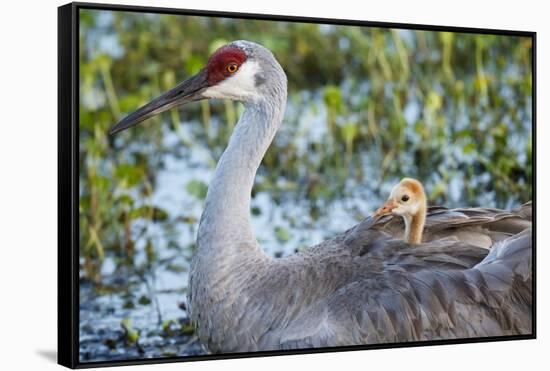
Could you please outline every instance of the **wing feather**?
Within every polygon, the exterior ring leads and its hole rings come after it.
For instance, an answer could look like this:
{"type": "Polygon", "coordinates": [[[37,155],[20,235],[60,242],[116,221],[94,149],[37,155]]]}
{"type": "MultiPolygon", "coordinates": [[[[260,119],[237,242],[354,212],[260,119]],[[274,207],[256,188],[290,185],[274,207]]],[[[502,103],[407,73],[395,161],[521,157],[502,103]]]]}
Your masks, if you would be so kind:
{"type": "MultiPolygon", "coordinates": [[[[532,299],[531,274],[531,229],[522,232],[496,244],[487,256],[480,258],[479,248],[475,249],[455,242],[454,246],[461,252],[455,257],[450,250],[453,244],[435,246],[434,257],[429,256],[430,245],[421,247],[415,255],[415,247],[400,245],[406,251],[401,254],[393,250],[386,253],[392,256],[392,262],[381,273],[364,277],[358,275],[356,280],[348,283],[315,305],[315,313],[308,313],[289,323],[289,328],[301,322],[300,330],[289,337],[281,338],[282,348],[297,347],[301,348],[314,346],[323,338],[323,344],[338,345],[417,341],[428,339],[440,339],[518,334],[528,334],[532,329],[531,307],[532,299]],[[323,310],[322,320],[313,326],[308,325],[307,319],[323,310]],[[418,266],[411,270],[398,269],[403,266],[414,266],[416,258],[418,266]],[[476,264],[464,258],[472,255],[479,259],[476,264]],[[442,254],[445,246],[449,255],[442,254]]],[[[380,251],[369,252],[365,257],[375,259],[384,253],[380,251]]],[[[353,243],[357,243],[356,235],[353,243]]]]}

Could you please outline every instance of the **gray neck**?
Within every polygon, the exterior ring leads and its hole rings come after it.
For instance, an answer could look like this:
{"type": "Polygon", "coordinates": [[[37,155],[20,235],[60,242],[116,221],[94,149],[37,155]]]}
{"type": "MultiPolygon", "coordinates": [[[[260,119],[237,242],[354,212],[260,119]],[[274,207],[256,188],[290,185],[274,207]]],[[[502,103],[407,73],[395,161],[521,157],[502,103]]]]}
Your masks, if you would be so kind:
{"type": "Polygon", "coordinates": [[[199,227],[197,243],[200,250],[210,250],[214,249],[224,253],[229,249],[234,249],[244,245],[258,245],[251,223],[250,212],[251,192],[256,172],[264,155],[271,143],[283,117],[286,101],[286,89],[282,89],[271,99],[262,98],[253,103],[248,103],[244,112],[235,128],[228,145],[217,165],[213,178],[210,183],[206,199],[205,207],[199,227]]]}

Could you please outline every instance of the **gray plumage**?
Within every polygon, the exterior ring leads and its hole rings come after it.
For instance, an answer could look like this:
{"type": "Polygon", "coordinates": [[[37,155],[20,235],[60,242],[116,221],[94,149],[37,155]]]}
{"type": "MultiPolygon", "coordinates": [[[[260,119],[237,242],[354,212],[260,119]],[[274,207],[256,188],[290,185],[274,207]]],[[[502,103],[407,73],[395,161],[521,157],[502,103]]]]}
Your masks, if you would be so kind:
{"type": "MultiPolygon", "coordinates": [[[[395,221],[396,217],[378,221],[370,218],[343,234],[301,253],[282,259],[267,258],[255,245],[243,245],[227,263],[218,266],[218,278],[202,291],[203,298],[190,298],[198,307],[192,313],[197,324],[199,337],[215,352],[230,352],[317,347],[506,335],[531,333],[531,228],[502,239],[493,246],[489,255],[487,249],[463,243],[452,234],[472,225],[468,217],[462,225],[455,220],[453,228],[447,228],[447,238],[411,246],[385,232],[383,226],[395,221]]],[[[491,228],[497,221],[509,220],[512,227],[528,221],[514,213],[486,210],[484,214],[485,223],[479,223],[477,234],[484,230],[493,235],[491,228]]],[[[440,230],[441,226],[433,221],[442,218],[443,213],[454,219],[464,211],[438,209],[428,215],[427,235],[440,230]]],[[[195,271],[192,280],[201,280],[201,274],[195,271]]],[[[500,222],[499,229],[506,230],[506,223],[500,222]]],[[[485,210],[476,209],[477,216],[485,210]]]]}
{"type": "Polygon", "coordinates": [[[295,348],[304,348],[521,334],[532,332],[531,221],[531,203],[516,210],[430,208],[423,232],[417,219],[407,219],[407,233],[414,227],[415,233],[407,238],[414,246],[403,241],[403,221],[397,217],[368,218],[344,233],[298,254],[279,259],[267,256],[259,246],[250,221],[251,191],[257,169],[283,119],[287,95],[286,75],[272,53],[260,45],[246,41],[236,41],[218,50],[200,72],[127,116],[111,129],[110,133],[117,133],[172,107],[202,99],[227,98],[242,101],[245,109],[217,166],[209,187],[197,237],[197,250],[190,265],[188,301],[190,317],[196,323],[198,336],[214,352],[243,352],[295,348]]]}

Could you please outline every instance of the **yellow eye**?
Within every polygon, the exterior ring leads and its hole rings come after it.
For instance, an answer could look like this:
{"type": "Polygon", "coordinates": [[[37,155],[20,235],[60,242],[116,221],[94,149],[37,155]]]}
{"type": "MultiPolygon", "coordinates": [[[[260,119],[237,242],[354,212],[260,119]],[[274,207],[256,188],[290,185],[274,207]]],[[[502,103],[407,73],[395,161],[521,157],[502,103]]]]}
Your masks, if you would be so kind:
{"type": "Polygon", "coordinates": [[[235,73],[237,71],[238,67],[239,66],[235,63],[231,63],[226,66],[226,70],[230,73],[235,73]]]}

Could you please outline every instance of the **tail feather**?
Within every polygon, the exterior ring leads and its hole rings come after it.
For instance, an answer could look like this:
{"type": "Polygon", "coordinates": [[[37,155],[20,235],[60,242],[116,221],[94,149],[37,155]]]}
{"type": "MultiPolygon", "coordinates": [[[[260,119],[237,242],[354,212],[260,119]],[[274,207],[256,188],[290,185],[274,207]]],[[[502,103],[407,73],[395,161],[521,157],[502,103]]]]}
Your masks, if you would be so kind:
{"type": "Polygon", "coordinates": [[[520,274],[524,278],[530,277],[532,264],[532,229],[528,228],[521,232],[495,244],[491,249],[488,255],[479,263],[474,267],[484,272],[491,272],[496,273],[504,268],[516,274],[520,274]]]}

